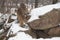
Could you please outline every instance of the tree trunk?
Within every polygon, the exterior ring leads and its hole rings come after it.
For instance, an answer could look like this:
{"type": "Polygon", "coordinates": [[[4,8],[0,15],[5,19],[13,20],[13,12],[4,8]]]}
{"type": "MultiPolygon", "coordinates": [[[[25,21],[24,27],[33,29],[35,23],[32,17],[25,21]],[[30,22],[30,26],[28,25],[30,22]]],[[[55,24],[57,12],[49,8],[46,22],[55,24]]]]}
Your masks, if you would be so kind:
{"type": "Polygon", "coordinates": [[[5,5],[5,0],[1,0],[1,6],[0,10],[3,14],[5,10],[5,6],[4,3],[5,5]]]}
{"type": "Polygon", "coordinates": [[[53,0],[52,4],[54,4],[58,2],[58,0],[53,0]]]}
{"type": "Polygon", "coordinates": [[[35,8],[39,7],[38,6],[38,0],[35,0],[35,8]]]}

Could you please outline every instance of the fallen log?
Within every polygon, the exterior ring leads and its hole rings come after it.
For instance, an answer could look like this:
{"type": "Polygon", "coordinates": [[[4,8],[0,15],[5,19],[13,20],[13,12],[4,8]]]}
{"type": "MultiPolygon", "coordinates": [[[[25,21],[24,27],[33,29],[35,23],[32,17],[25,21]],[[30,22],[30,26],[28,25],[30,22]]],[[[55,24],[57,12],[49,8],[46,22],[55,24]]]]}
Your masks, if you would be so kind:
{"type": "Polygon", "coordinates": [[[8,32],[8,31],[10,28],[11,27],[7,28],[8,29],[4,30],[4,32],[0,34],[0,40],[3,40],[6,36],[8,32]]]}

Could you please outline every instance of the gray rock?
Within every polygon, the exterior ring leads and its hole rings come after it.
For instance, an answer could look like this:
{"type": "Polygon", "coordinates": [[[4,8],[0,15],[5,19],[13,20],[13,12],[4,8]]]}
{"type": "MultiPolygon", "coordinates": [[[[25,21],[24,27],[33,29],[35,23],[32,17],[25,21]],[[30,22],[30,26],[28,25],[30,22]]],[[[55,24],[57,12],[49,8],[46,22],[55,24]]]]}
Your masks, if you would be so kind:
{"type": "Polygon", "coordinates": [[[28,24],[30,28],[37,30],[43,30],[55,27],[60,24],[60,17],[59,19],[60,15],[60,10],[56,9],[53,9],[53,10],[49,12],[42,16],[41,17],[41,18],[28,23],[26,24],[28,24]]]}

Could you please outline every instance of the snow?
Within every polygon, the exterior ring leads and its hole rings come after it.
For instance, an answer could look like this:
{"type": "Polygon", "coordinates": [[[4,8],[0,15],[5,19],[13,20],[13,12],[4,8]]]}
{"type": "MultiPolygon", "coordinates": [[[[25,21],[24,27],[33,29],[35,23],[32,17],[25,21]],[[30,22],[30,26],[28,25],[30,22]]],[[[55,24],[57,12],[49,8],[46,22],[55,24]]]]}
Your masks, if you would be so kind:
{"type": "MultiPolygon", "coordinates": [[[[23,32],[17,32],[21,30],[24,31],[28,30],[28,29],[20,27],[18,23],[17,24],[15,20],[13,23],[12,21],[12,25],[10,29],[12,32],[13,30],[13,34],[17,33],[18,34],[14,37],[8,39],[11,40],[24,40],[22,39],[26,40],[30,38],[32,38],[31,37],[23,32]]],[[[30,40],[31,40],[32,39],[30,39],[30,40]]]]}
{"type": "Polygon", "coordinates": [[[11,19],[17,19],[17,16],[11,16],[11,19]]]}
{"type": "Polygon", "coordinates": [[[19,26],[19,24],[14,21],[13,23],[12,21],[12,25],[10,29],[12,32],[13,30],[13,34],[19,32],[17,31],[21,30],[23,31],[28,30],[28,29],[23,28],[19,26]]]}
{"type": "Polygon", "coordinates": [[[20,32],[17,34],[18,35],[14,37],[9,39],[10,40],[32,40],[32,38],[23,32],[20,32]]]}
{"type": "Polygon", "coordinates": [[[0,34],[5,31],[2,29],[0,30],[0,34]]]}
{"type": "Polygon", "coordinates": [[[1,12],[0,14],[0,18],[2,16],[1,12]]]}
{"type": "Polygon", "coordinates": [[[60,7],[60,3],[56,3],[58,4],[47,5],[42,7],[36,8],[32,10],[31,11],[29,15],[31,15],[31,18],[27,21],[30,22],[34,20],[39,19],[39,16],[43,15],[55,8],[55,9],[59,9],[60,7]]]}
{"type": "Polygon", "coordinates": [[[33,39],[36,40],[60,40],[60,37],[54,37],[53,38],[49,38],[43,39],[44,38],[37,39],[33,39]]]}

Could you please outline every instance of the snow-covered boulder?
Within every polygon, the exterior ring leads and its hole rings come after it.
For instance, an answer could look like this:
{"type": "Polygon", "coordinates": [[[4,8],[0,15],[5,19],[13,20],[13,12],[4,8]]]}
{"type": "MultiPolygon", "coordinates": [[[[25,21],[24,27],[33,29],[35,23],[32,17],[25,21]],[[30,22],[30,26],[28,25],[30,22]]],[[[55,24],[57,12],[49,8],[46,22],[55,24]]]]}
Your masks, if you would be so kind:
{"type": "Polygon", "coordinates": [[[39,19],[39,16],[41,16],[45,14],[55,8],[55,9],[59,9],[60,7],[60,3],[56,3],[58,4],[47,5],[42,7],[36,8],[32,10],[31,11],[29,15],[31,15],[31,18],[27,21],[30,22],[34,20],[39,19]]]}
{"type": "Polygon", "coordinates": [[[44,15],[41,15],[43,16],[39,19],[33,20],[35,21],[28,22],[28,25],[33,29],[39,30],[43,30],[55,27],[60,24],[60,17],[59,19],[60,15],[60,10],[56,9],[54,9],[44,15]]]}
{"type": "MultiPolygon", "coordinates": [[[[33,31],[29,33],[33,34],[34,33],[35,33],[39,39],[39,37],[41,37],[45,38],[46,37],[60,37],[60,31],[59,33],[60,29],[59,31],[60,27],[60,26],[58,26],[60,23],[60,17],[59,19],[60,15],[60,10],[58,9],[53,9],[43,15],[42,16],[41,15],[37,16],[38,18],[33,20],[32,22],[32,19],[29,23],[28,21],[28,24],[31,29],[30,31],[33,31]],[[39,16],[41,16],[42,17],[40,19],[39,16]],[[54,32],[55,30],[56,32],[57,33],[54,32]],[[47,29],[48,29],[48,30],[47,31],[47,29]],[[44,31],[45,31],[45,32],[44,33],[44,31]],[[51,33],[51,34],[50,35],[50,33],[51,33]]],[[[34,36],[32,35],[31,35],[32,37],[34,36]]],[[[36,16],[36,15],[35,14],[35,16],[36,16]]]]}

